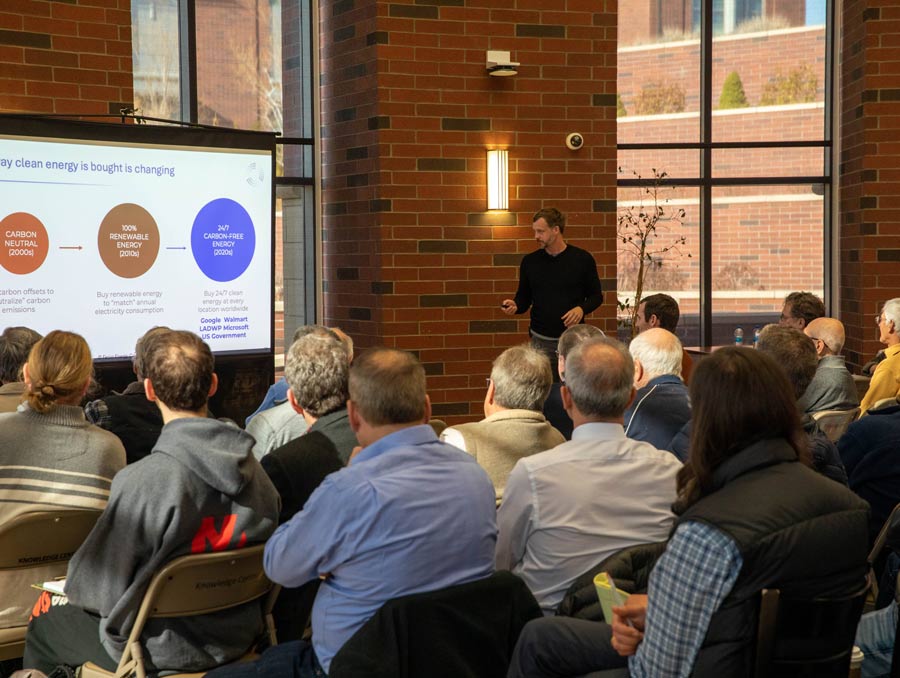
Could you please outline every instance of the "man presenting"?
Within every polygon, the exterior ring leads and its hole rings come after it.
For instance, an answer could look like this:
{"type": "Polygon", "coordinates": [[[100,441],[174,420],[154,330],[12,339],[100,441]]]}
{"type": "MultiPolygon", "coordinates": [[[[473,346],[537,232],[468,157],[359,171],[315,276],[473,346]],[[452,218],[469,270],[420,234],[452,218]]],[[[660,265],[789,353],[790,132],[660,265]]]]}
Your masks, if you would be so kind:
{"type": "Polygon", "coordinates": [[[530,334],[533,346],[545,352],[553,365],[558,339],[564,330],[583,321],[584,316],[595,310],[602,302],[602,290],[593,256],[585,250],[566,243],[563,237],[566,217],[556,208],[544,208],[534,214],[532,227],[539,249],[525,256],[520,265],[519,285],[514,299],[504,299],[500,306],[506,315],[521,314],[531,308],[530,334]]]}

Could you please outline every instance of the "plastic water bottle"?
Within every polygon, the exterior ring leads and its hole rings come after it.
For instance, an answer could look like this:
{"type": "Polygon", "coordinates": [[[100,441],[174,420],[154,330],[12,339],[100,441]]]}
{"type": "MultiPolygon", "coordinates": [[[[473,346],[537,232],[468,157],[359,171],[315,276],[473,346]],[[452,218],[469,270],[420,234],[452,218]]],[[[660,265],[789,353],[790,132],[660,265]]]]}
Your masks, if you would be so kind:
{"type": "Polygon", "coordinates": [[[742,327],[737,327],[734,332],[734,342],[736,346],[743,346],[743,341],[744,333],[742,327]]]}
{"type": "Polygon", "coordinates": [[[754,328],[753,341],[753,347],[754,349],[758,348],[758,343],[760,334],[760,330],[759,326],[754,328]]]}

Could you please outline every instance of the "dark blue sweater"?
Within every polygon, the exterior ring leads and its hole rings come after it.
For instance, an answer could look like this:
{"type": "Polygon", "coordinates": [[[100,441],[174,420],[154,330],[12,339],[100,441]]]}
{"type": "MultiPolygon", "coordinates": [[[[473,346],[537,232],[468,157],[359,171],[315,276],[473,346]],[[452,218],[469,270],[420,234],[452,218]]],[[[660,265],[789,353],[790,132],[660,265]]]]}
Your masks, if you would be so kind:
{"type": "Polygon", "coordinates": [[[691,413],[687,387],[677,375],[662,375],[652,379],[644,386],[638,390],[634,400],[624,414],[624,424],[627,437],[637,440],[647,441],[659,450],[671,450],[672,439],[690,419],[691,413]]]}

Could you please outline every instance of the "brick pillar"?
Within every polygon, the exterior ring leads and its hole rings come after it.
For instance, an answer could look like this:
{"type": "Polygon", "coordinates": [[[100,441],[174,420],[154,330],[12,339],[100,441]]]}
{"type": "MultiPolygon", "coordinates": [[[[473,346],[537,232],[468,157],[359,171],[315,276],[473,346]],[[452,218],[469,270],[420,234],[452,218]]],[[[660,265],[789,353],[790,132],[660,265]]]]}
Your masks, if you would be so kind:
{"type": "Polygon", "coordinates": [[[897,84],[900,71],[900,52],[896,48],[896,34],[900,29],[900,8],[869,0],[847,0],[843,5],[842,69],[839,99],[841,108],[840,205],[840,273],[841,315],[847,334],[845,353],[849,362],[858,367],[866,362],[881,347],[873,319],[885,300],[900,295],[900,141],[900,91],[897,84]]]}
{"type": "Polygon", "coordinates": [[[41,0],[11,3],[14,7],[0,6],[0,110],[11,112],[79,114],[118,113],[122,107],[133,105],[130,0],[111,0],[98,6],[41,0]]]}
{"type": "Polygon", "coordinates": [[[487,0],[476,5],[455,0],[432,0],[426,5],[409,0],[325,0],[321,6],[325,322],[345,328],[363,346],[379,343],[415,351],[426,366],[435,416],[453,422],[482,417],[482,401],[491,362],[504,348],[526,340],[527,317],[509,318],[500,312],[499,301],[514,294],[521,256],[535,248],[530,229],[531,214],[541,206],[557,206],[569,215],[566,239],[594,253],[608,298],[588,320],[610,332],[615,328],[615,179],[616,4],[614,0],[569,0],[563,8],[538,0],[487,0]],[[510,150],[510,213],[497,215],[485,212],[485,150],[493,145],[510,150]],[[509,50],[521,64],[517,77],[490,78],[485,71],[486,50],[509,50]],[[575,153],[563,143],[569,132],[581,132],[587,143],[575,153]]]}

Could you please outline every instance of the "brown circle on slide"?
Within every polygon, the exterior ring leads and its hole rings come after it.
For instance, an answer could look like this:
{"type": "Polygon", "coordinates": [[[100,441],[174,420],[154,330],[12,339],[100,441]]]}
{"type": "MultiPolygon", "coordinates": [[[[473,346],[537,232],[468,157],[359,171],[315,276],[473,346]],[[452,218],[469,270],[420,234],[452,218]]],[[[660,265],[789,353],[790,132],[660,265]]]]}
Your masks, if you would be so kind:
{"type": "Polygon", "coordinates": [[[131,203],[125,203],[116,206],[106,215],[101,223],[98,235],[98,248],[101,259],[107,268],[116,275],[125,278],[134,278],[142,275],[150,269],[158,255],[160,240],[157,224],[148,211],[139,205],[131,203]]]}
{"type": "Polygon", "coordinates": [[[46,258],[49,248],[49,241],[46,229],[40,220],[28,213],[18,212],[9,215],[0,222],[0,266],[12,273],[20,275],[32,273],[42,265],[46,258]]]}

